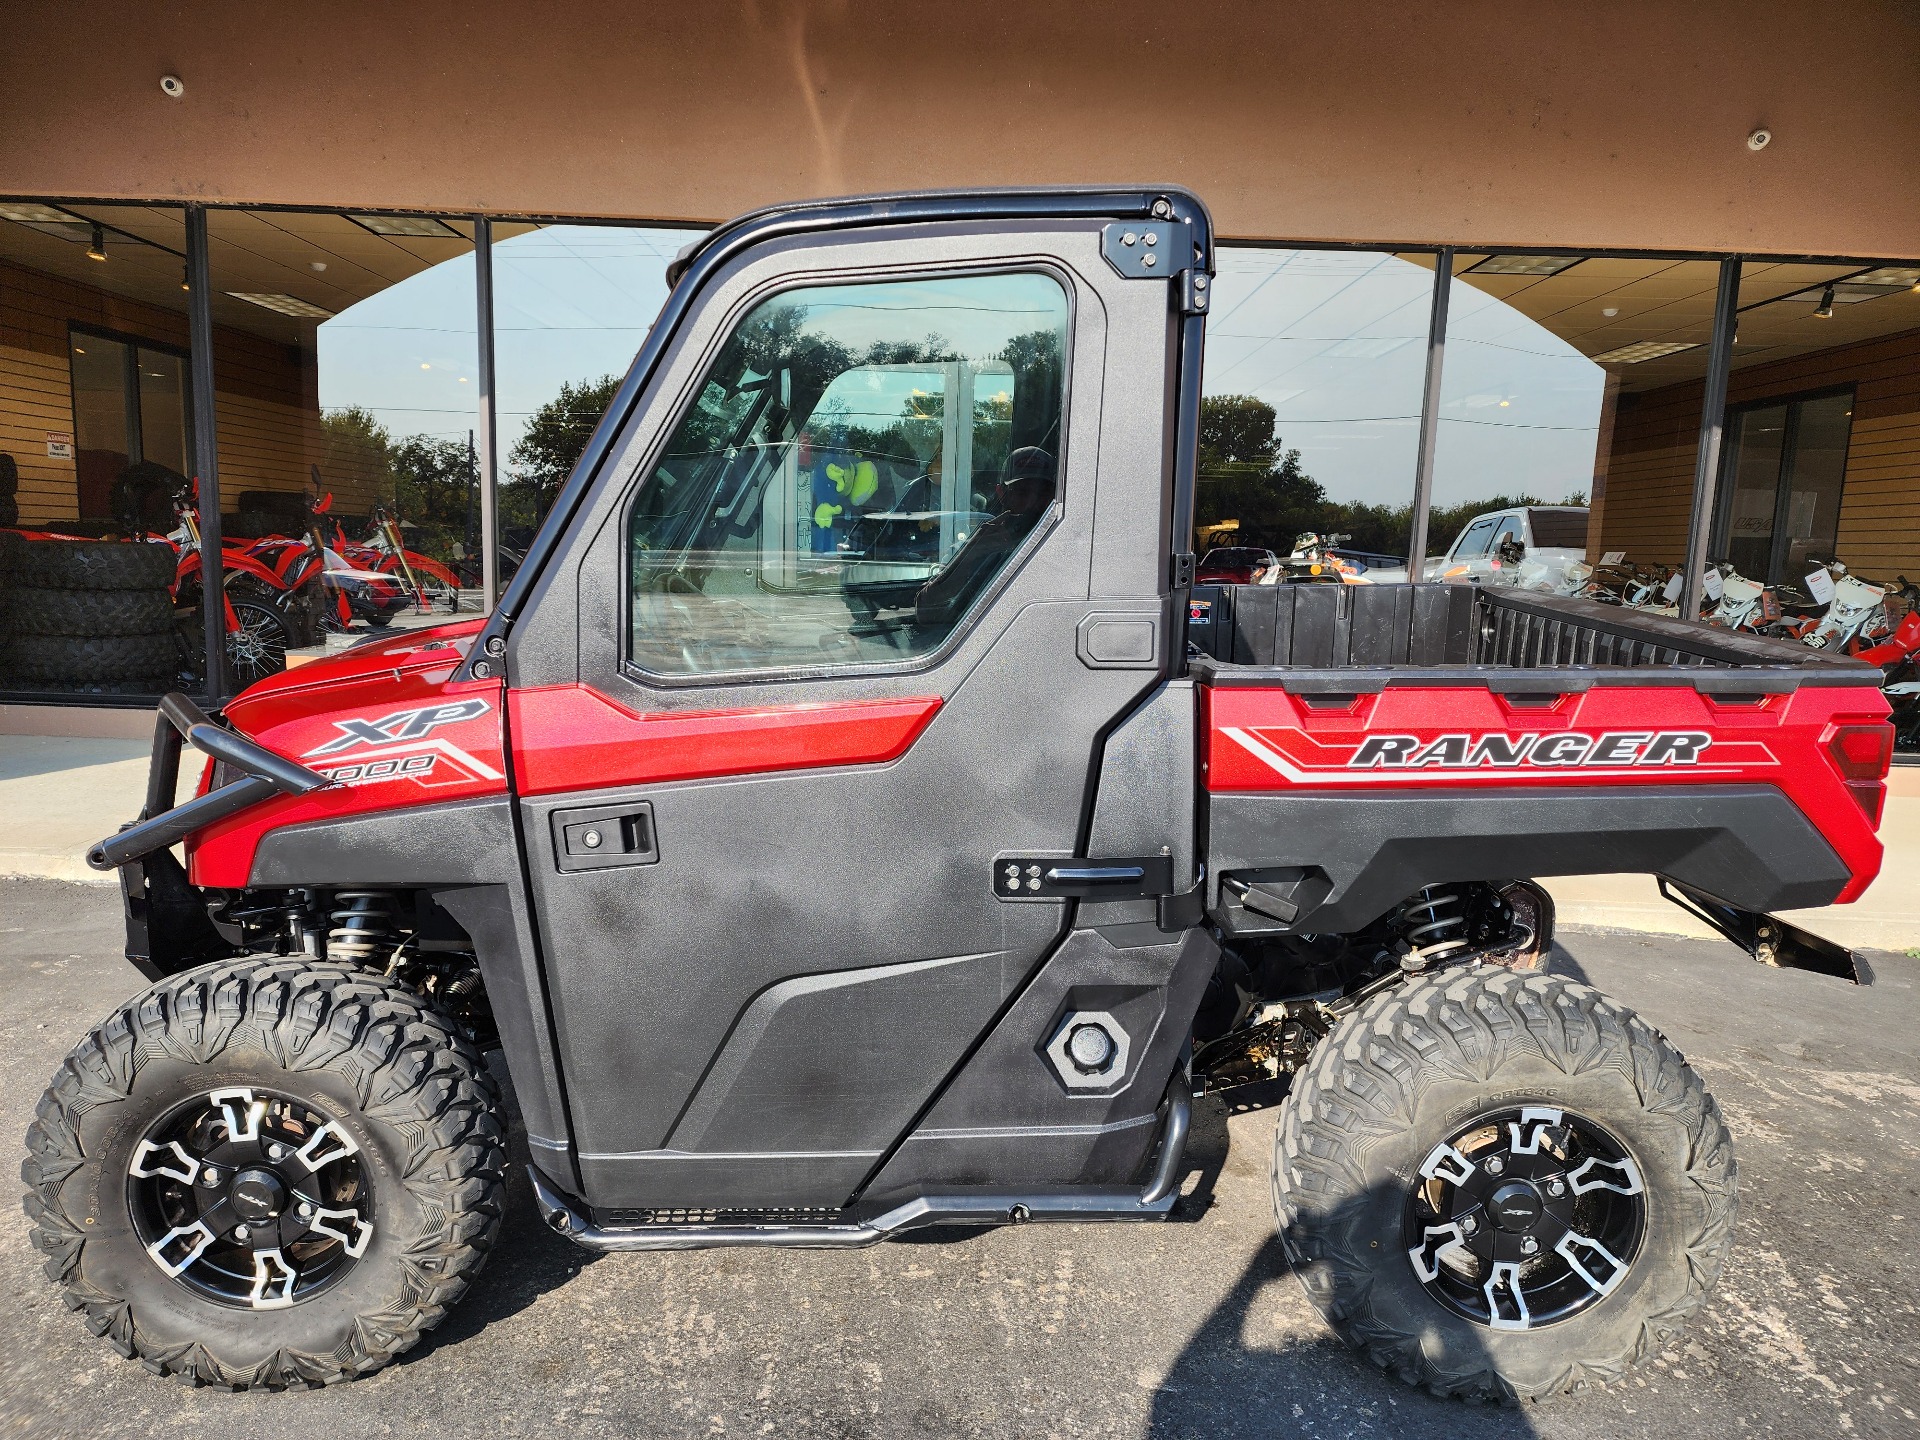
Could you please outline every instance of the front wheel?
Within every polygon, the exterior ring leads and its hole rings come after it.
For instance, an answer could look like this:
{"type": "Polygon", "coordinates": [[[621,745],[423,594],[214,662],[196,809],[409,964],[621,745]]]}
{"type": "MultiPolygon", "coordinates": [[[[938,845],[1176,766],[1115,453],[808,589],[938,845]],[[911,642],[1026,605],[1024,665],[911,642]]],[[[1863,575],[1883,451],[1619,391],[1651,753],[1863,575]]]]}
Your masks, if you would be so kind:
{"type": "Polygon", "coordinates": [[[1340,1335],[1380,1367],[1438,1394],[1481,1399],[1538,1398],[1612,1381],[1665,1345],[1704,1300],[1728,1251],[1736,1204],[1736,1164],[1716,1103],[1676,1050],[1628,1009],[1561,977],[1480,968],[1420,980],[1377,997],[1334,1029],[1297,1077],[1275,1135],[1274,1202],[1286,1251],[1311,1300],[1340,1335]]]}
{"type": "Polygon", "coordinates": [[[28,1135],[26,1208],[51,1275],[97,1336],[158,1373],[229,1388],[317,1385],[375,1370],[416,1342],[469,1286],[500,1224],[505,1154],[498,1093],[479,1056],[447,1019],[386,978],[301,961],[221,961],[165,980],[128,1003],[75,1048],[41,1101],[28,1135]]]}

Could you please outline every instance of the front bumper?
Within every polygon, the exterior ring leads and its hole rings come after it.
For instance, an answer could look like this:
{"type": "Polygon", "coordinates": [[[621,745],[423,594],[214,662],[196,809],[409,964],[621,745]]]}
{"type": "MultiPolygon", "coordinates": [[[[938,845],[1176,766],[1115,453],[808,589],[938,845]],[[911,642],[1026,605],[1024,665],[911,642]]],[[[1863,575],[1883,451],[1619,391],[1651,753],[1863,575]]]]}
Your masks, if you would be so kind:
{"type": "Polygon", "coordinates": [[[169,848],[200,830],[280,794],[304,794],[328,784],[326,778],[221,725],[181,693],[172,692],[161,699],[150,766],[146,802],[137,820],[89,848],[86,859],[94,869],[120,871],[128,939],[127,958],[152,980],[230,951],[206,914],[204,901],[169,848]],[[174,805],[183,740],[239,774],[237,779],[181,805],[174,805]]]}

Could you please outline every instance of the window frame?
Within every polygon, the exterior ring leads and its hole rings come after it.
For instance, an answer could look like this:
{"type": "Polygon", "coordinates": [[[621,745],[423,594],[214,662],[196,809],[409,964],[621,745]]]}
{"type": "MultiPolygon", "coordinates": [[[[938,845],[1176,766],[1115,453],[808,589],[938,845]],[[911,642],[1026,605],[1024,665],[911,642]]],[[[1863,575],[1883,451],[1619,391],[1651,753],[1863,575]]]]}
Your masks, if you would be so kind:
{"type": "MultiPolygon", "coordinates": [[[[127,359],[123,376],[123,402],[129,447],[129,464],[138,464],[144,457],[145,426],[137,381],[139,351],[147,350],[173,357],[186,366],[192,366],[189,348],[101,326],[69,320],[67,324],[67,348],[69,417],[77,451],[79,430],[77,396],[73,382],[72,354],[76,335],[127,346],[127,359]]],[[[190,477],[196,467],[194,452],[194,413],[190,373],[183,375],[182,400],[183,423],[190,477]]]]}
{"type": "Polygon", "coordinates": [[[618,540],[618,575],[616,587],[617,669],[624,679],[655,690],[681,690],[774,683],[918,675],[939,667],[959,648],[1064,518],[1074,380],[1074,354],[1080,332],[1079,283],[1069,266],[1052,256],[1035,255],[1021,259],[957,265],[950,261],[781,275],[740,297],[712,333],[681,394],[674,401],[670,419],[658,428],[640,461],[623,480],[624,490],[609,520],[618,540]],[[634,627],[630,540],[633,510],[671,440],[701,396],[720,353],[745,321],[764,304],[799,290],[872,284],[1042,274],[1060,286],[1066,305],[1054,496],[1045,513],[958,618],[937,646],[909,658],[857,662],[835,661],[804,665],[774,665],[677,675],[647,669],[632,657],[634,627]]]}

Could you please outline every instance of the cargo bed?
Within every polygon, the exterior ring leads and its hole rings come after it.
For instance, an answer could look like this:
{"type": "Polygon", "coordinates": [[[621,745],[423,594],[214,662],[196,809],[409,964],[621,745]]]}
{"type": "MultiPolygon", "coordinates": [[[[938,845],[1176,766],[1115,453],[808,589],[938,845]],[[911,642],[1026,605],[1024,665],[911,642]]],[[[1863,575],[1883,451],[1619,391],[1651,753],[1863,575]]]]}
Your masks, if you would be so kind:
{"type": "Polygon", "coordinates": [[[1565,597],[1429,583],[1376,586],[1323,585],[1200,587],[1193,596],[1191,673],[1201,689],[1209,908],[1229,933],[1281,929],[1335,932],[1368,922],[1421,883],[1622,872],[1657,873],[1752,912],[1854,899],[1879,870],[1884,761],[1856,763],[1846,747],[1879,739],[1886,711],[1877,668],[1844,657],[1565,597]],[[1295,896],[1297,916],[1279,925],[1238,911],[1231,882],[1250,878],[1295,896]]]}
{"type": "Polygon", "coordinates": [[[1193,590],[1189,639],[1199,653],[1195,671],[1212,684],[1279,683],[1294,693],[1377,691],[1394,684],[1489,684],[1505,692],[1531,688],[1562,692],[1591,685],[1680,683],[1717,692],[1780,693],[1804,685],[1880,685],[1875,667],[1785,641],[1736,633],[1571,597],[1468,585],[1429,582],[1381,585],[1198,586],[1193,590]]]}

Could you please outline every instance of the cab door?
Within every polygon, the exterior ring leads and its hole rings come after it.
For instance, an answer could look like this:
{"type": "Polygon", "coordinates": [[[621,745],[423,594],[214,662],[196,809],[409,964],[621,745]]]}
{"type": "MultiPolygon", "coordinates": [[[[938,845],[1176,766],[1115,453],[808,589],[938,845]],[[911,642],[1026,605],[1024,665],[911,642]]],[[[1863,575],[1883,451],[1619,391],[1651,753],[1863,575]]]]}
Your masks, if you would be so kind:
{"type": "Polygon", "coordinates": [[[1064,932],[1069,901],[996,893],[996,861],[1079,854],[1104,732],[1169,670],[1167,444],[1173,327],[1167,285],[1127,280],[1103,260],[1101,219],[1042,219],[825,230],[745,248],[701,290],[513,632],[507,658],[519,813],[585,1198],[598,1206],[706,1209],[843,1206],[1064,932]]]}

